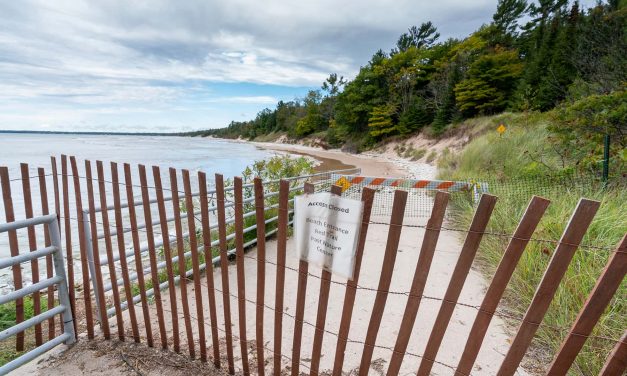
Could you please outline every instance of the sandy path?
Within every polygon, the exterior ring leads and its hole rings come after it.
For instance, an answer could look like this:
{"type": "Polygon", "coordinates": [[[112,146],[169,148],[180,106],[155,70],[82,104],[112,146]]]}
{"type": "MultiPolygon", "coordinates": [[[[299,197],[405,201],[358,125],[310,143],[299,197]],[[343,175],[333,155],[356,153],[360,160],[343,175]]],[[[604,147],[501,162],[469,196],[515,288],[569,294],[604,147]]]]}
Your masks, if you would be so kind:
{"type": "Polygon", "coordinates": [[[349,166],[354,166],[362,168],[362,175],[384,177],[401,177],[409,175],[407,171],[399,166],[385,159],[367,155],[361,155],[344,153],[338,150],[327,150],[299,145],[268,143],[258,143],[253,143],[262,148],[298,154],[305,154],[320,159],[327,164],[323,167],[327,170],[347,168],[349,166]]]}
{"type": "MultiPolygon", "coordinates": [[[[443,296],[459,254],[463,240],[458,233],[443,231],[440,236],[424,295],[439,298],[443,296]]],[[[424,230],[416,227],[404,227],[402,233],[390,291],[408,292],[417,262],[424,230]]],[[[364,175],[381,176],[399,176],[408,175],[407,171],[388,162],[371,157],[351,155],[299,146],[271,144],[271,148],[286,151],[295,151],[318,157],[339,159],[344,164],[360,167],[364,175]]],[[[458,306],[452,318],[437,358],[442,363],[456,366],[477,311],[472,308],[458,306]]],[[[473,371],[475,375],[494,375],[508,347],[508,337],[503,321],[494,317],[473,371]]],[[[381,268],[388,229],[386,225],[373,225],[369,229],[359,285],[368,288],[376,289],[381,268]]],[[[289,316],[295,313],[297,273],[298,263],[291,238],[287,246],[287,262],[282,354],[291,357],[292,351],[293,319],[289,316]]],[[[301,371],[307,372],[313,344],[320,280],[310,276],[308,280],[305,315],[303,338],[301,358],[301,371]]],[[[274,320],[276,240],[267,242],[266,290],[265,294],[266,304],[264,324],[264,339],[267,349],[273,349],[274,320]]],[[[384,346],[394,347],[407,299],[405,294],[389,294],[387,301],[377,343],[384,346]]],[[[423,298],[407,352],[422,354],[441,302],[423,298]]],[[[364,341],[376,292],[360,288],[357,295],[349,339],[359,341],[364,341]]],[[[255,335],[256,263],[257,249],[247,252],[245,264],[247,306],[246,311],[247,334],[249,342],[255,335]]],[[[470,271],[459,301],[480,306],[487,286],[484,277],[476,270],[470,271]]],[[[331,287],[326,329],[334,333],[338,332],[345,290],[344,286],[334,283],[331,287]]],[[[320,370],[332,370],[337,337],[325,332],[320,370]]],[[[347,372],[358,367],[364,345],[348,343],[343,371],[347,372]]],[[[380,374],[386,370],[391,354],[389,350],[375,349],[370,374],[380,374]]],[[[419,364],[419,357],[405,356],[400,375],[415,373],[419,364]]],[[[236,297],[231,296],[232,334],[237,338],[239,327],[236,297]]],[[[237,294],[236,266],[232,263],[229,268],[230,294],[237,294]]],[[[224,328],[222,294],[217,292],[219,328],[224,328]]],[[[450,375],[454,373],[452,369],[436,364],[431,373],[441,375],[450,375]]],[[[406,218],[405,224],[426,225],[426,218],[406,218]]],[[[205,311],[205,323],[208,344],[211,345],[208,307],[205,311]]],[[[221,288],[221,271],[216,267],[214,274],[215,288],[221,288]]],[[[239,341],[233,341],[237,369],[240,358],[239,341]]],[[[207,307],[206,286],[203,281],[203,305],[207,307]]],[[[189,301],[193,300],[193,284],[188,283],[189,301]]],[[[320,277],[320,270],[312,266],[309,272],[320,277]]],[[[387,222],[389,218],[377,217],[372,220],[387,222]]],[[[266,351],[266,359],[273,359],[272,351],[266,351]]],[[[181,343],[185,342],[184,330],[181,326],[181,343]]],[[[289,360],[283,359],[284,368],[290,366],[289,360]]],[[[334,282],[345,283],[341,278],[333,277],[334,282]]],[[[267,371],[271,373],[272,362],[268,361],[267,371]]],[[[256,365],[253,361],[250,369],[255,369],[256,365]]],[[[164,298],[164,307],[168,304],[164,298]]]]}

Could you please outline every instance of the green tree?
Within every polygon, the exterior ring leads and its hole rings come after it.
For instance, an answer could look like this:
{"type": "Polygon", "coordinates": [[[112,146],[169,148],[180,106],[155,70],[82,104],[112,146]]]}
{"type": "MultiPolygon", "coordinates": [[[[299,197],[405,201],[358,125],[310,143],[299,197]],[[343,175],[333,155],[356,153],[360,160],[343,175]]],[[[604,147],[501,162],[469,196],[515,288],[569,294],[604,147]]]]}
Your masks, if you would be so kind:
{"type": "Polygon", "coordinates": [[[419,28],[415,26],[410,27],[407,33],[402,34],[397,41],[397,49],[393,50],[393,53],[403,52],[412,47],[421,48],[425,47],[428,48],[434,44],[440,36],[440,34],[430,20],[429,22],[423,23],[419,28]]]}
{"type": "Polygon", "coordinates": [[[421,97],[416,97],[407,110],[402,113],[399,118],[399,121],[396,127],[398,131],[401,135],[407,135],[417,131],[430,124],[433,120],[433,111],[429,108],[425,99],[421,97]]]}
{"type": "Polygon", "coordinates": [[[604,135],[610,135],[612,142],[611,154],[612,164],[612,171],[625,174],[627,170],[627,112],[627,91],[622,90],[606,95],[592,95],[570,104],[565,104],[555,109],[552,115],[554,122],[547,127],[552,133],[564,156],[569,159],[574,161],[573,165],[593,170],[600,171],[600,162],[602,158],[603,149],[602,145],[604,135]]]}
{"type": "Polygon", "coordinates": [[[514,89],[515,84],[523,69],[523,65],[518,56],[517,51],[498,48],[492,53],[488,53],[478,58],[470,67],[467,73],[467,77],[455,86],[455,99],[462,113],[468,116],[476,114],[489,114],[504,110],[509,105],[509,98],[514,89]]]}
{"type": "Polygon", "coordinates": [[[327,128],[328,126],[328,120],[325,119],[321,112],[320,104],[322,99],[320,91],[316,90],[310,90],[304,101],[306,112],[305,116],[296,122],[296,129],[295,129],[297,136],[302,137],[327,128]]]}
{"type": "Polygon", "coordinates": [[[368,121],[369,133],[372,138],[376,140],[380,139],[395,132],[396,130],[393,121],[394,108],[389,105],[381,105],[373,108],[370,114],[368,121]]]}
{"type": "Polygon", "coordinates": [[[337,73],[332,73],[323,83],[321,89],[326,92],[328,96],[334,96],[338,94],[341,89],[346,83],[346,81],[343,76],[338,77],[337,73]]]}
{"type": "Polygon", "coordinates": [[[498,0],[497,9],[493,17],[493,23],[496,27],[503,35],[514,36],[517,34],[518,28],[518,19],[526,12],[528,5],[526,0],[498,0]]]}

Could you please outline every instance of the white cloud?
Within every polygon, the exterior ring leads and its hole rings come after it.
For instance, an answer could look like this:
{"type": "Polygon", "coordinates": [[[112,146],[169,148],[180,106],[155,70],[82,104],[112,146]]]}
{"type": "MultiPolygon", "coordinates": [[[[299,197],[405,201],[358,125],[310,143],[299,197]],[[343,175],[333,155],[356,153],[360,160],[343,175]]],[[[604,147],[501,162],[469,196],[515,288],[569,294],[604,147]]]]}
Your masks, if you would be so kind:
{"type": "MultiPolygon", "coordinates": [[[[465,35],[490,19],[497,2],[493,0],[442,0],[438,2],[418,2],[410,0],[382,1],[371,0],[339,2],[335,0],[301,2],[237,0],[229,1],[179,1],[165,0],[139,1],[31,0],[18,2],[0,2],[0,100],[5,110],[0,115],[0,128],[51,126],[78,126],[90,122],[99,123],[105,115],[118,114],[117,119],[105,119],[126,127],[125,114],[152,111],[168,116],[167,111],[180,112],[182,106],[192,113],[200,103],[247,106],[241,110],[230,108],[233,114],[250,114],[281,99],[275,93],[226,90],[212,93],[211,84],[239,84],[274,85],[289,87],[317,87],[332,71],[351,78],[377,49],[390,50],[399,34],[412,25],[431,20],[438,26],[444,37],[465,35]]],[[[229,117],[222,114],[213,118],[223,121],[229,117]]],[[[209,116],[202,107],[198,116],[209,116]]],[[[202,119],[196,119],[198,124],[205,124],[202,119]]]]}

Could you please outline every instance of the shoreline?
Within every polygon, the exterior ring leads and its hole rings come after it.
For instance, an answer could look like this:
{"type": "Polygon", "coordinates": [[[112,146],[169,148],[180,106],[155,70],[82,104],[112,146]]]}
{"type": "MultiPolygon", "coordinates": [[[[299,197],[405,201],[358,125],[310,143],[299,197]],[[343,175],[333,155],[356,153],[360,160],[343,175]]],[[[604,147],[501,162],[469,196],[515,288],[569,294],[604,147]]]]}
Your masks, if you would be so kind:
{"type": "Polygon", "coordinates": [[[431,179],[435,179],[437,174],[437,168],[429,164],[417,162],[413,162],[400,158],[395,158],[391,157],[385,153],[381,154],[366,153],[362,154],[355,154],[344,152],[338,149],[324,150],[324,149],[294,144],[287,144],[267,142],[258,142],[239,140],[235,142],[249,143],[265,150],[271,150],[314,158],[320,162],[318,168],[322,171],[326,170],[352,168],[356,167],[361,169],[363,175],[367,176],[386,177],[431,179]]]}

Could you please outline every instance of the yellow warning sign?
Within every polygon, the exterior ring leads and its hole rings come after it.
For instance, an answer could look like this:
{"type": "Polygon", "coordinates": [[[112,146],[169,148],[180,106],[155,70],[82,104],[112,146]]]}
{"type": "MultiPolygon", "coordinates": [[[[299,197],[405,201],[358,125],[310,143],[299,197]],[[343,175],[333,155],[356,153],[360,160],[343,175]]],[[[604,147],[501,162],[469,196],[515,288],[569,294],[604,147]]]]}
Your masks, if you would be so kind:
{"type": "Polygon", "coordinates": [[[346,191],[351,185],[351,184],[346,178],[342,176],[334,184],[342,187],[342,192],[346,191]]]}
{"type": "Polygon", "coordinates": [[[501,136],[506,130],[506,126],[505,128],[504,124],[500,124],[498,128],[497,127],[497,131],[501,136]]]}

